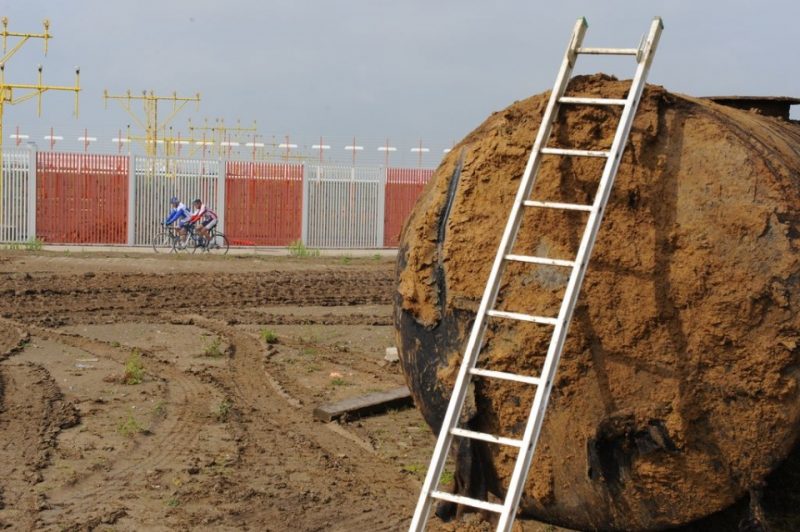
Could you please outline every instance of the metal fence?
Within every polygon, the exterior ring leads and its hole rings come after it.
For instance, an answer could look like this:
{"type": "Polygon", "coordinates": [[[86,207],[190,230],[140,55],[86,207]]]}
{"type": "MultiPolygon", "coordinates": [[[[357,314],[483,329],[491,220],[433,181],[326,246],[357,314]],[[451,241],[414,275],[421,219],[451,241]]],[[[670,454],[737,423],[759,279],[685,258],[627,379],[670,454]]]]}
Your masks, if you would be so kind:
{"type": "Polygon", "coordinates": [[[385,171],[381,168],[334,166],[307,166],[305,183],[303,213],[304,217],[303,232],[303,242],[310,247],[319,248],[383,248],[384,185],[385,181],[385,171]]]}
{"type": "Polygon", "coordinates": [[[386,172],[384,230],[384,247],[397,247],[399,243],[400,233],[418,198],[422,193],[425,186],[432,177],[433,170],[424,168],[388,168],[386,172]]]}
{"type": "Polygon", "coordinates": [[[234,245],[252,245],[285,246],[301,238],[302,230],[303,165],[297,164],[238,161],[227,161],[226,166],[225,195],[226,199],[226,214],[225,227],[229,242],[234,245]]]}
{"type": "Polygon", "coordinates": [[[19,150],[2,150],[2,171],[0,171],[0,241],[7,242],[25,242],[35,235],[35,209],[31,208],[35,195],[35,180],[31,179],[32,151],[25,149],[19,150]]]}
{"type": "Polygon", "coordinates": [[[216,212],[220,217],[219,229],[224,232],[224,198],[220,198],[220,162],[215,160],[196,160],[152,158],[133,156],[132,176],[128,194],[129,209],[132,214],[132,222],[128,230],[128,241],[134,245],[150,245],[152,238],[160,229],[160,224],[169,214],[169,203],[172,196],[177,197],[188,206],[195,199],[202,199],[208,208],[216,212]]]}
{"type": "Polygon", "coordinates": [[[424,186],[430,179],[433,170],[333,165],[311,165],[261,162],[151,158],[136,156],[41,152],[31,149],[4,150],[0,175],[0,242],[23,242],[35,237],[53,243],[123,244],[147,246],[169,212],[169,199],[175,196],[188,205],[197,197],[219,216],[219,229],[227,234],[233,245],[285,246],[299,239],[312,248],[372,248],[395,247],[400,230],[424,186]]]}
{"type": "Polygon", "coordinates": [[[62,243],[125,244],[127,236],[127,212],[128,156],[49,152],[38,152],[36,159],[36,235],[47,242],[62,243]]]}

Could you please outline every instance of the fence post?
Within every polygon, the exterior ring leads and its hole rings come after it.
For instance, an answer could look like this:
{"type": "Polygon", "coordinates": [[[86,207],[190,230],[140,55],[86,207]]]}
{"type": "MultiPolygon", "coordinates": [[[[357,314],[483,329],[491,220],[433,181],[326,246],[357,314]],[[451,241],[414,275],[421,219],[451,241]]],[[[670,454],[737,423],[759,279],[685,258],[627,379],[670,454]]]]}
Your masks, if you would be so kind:
{"type": "Polygon", "coordinates": [[[216,213],[218,217],[217,231],[224,233],[225,231],[225,215],[226,193],[227,169],[227,159],[221,159],[218,161],[217,190],[217,198],[216,213]]]}
{"type": "Polygon", "coordinates": [[[29,146],[29,156],[26,195],[26,227],[25,240],[36,239],[37,182],[37,150],[36,145],[31,143],[29,146]]]}
{"type": "Polygon", "coordinates": [[[136,156],[129,153],[128,158],[129,173],[128,178],[128,189],[127,198],[128,202],[127,209],[127,245],[132,247],[135,243],[136,205],[136,156]]]}
{"type": "Polygon", "coordinates": [[[381,248],[385,247],[385,234],[385,205],[387,174],[387,168],[383,167],[379,174],[378,199],[377,220],[377,238],[376,247],[381,248]]]}
{"type": "Polygon", "coordinates": [[[301,242],[307,245],[309,244],[308,240],[309,234],[308,228],[309,220],[309,193],[310,179],[306,172],[307,168],[303,163],[302,194],[301,221],[301,242]]]}

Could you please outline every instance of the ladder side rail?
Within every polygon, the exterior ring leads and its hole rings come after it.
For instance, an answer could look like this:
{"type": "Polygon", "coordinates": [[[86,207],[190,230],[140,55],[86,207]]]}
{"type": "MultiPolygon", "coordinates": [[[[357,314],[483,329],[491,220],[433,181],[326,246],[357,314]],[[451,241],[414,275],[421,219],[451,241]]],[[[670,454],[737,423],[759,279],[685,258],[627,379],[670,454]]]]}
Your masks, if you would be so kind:
{"type": "Polygon", "coordinates": [[[542,371],[543,385],[537,388],[524,434],[522,447],[511,478],[503,512],[498,522],[497,531],[507,532],[511,530],[517,509],[541,430],[548,401],[570,323],[591,253],[620,162],[644,87],[646,79],[663,26],[660,17],[653,20],[644,48],[641,60],[638,65],[611,149],[611,154],[605,166],[593,207],[575,260],[576,264],[570,277],[542,371]]]}
{"type": "Polygon", "coordinates": [[[576,22],[566,51],[538,133],[530,155],[489,276],[489,281],[484,291],[468,341],[456,381],[437,440],[432,457],[409,530],[415,532],[424,530],[433,501],[430,494],[436,487],[444,467],[453,436],[450,431],[458,422],[468,387],[467,383],[471,376],[469,371],[475,364],[482,345],[488,308],[495,301],[500,285],[500,275],[504,259],[513,245],[519,225],[522,205],[532,188],[541,158],[540,149],[545,145],[556,119],[559,98],[564,94],[577,56],[576,51],[580,46],[588,26],[584,17],[576,22]]]}

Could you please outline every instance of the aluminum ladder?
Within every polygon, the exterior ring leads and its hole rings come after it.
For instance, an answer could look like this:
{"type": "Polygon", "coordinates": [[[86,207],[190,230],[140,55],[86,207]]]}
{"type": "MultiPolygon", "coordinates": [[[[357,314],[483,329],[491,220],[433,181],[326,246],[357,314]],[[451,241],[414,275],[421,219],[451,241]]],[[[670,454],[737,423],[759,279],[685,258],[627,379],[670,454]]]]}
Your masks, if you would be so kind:
{"type": "Polygon", "coordinates": [[[591,253],[644,87],[646,79],[663,27],[660,17],[655,17],[639,48],[595,48],[581,47],[588,25],[584,17],[576,23],[515,198],[471,331],[460,368],[409,530],[413,532],[424,530],[434,500],[447,501],[500,514],[496,531],[510,532],[540,433],[556,371],[591,253]],[[450,494],[437,489],[454,436],[520,448],[503,504],[450,494]],[[458,427],[469,384],[473,377],[511,381],[535,386],[536,390],[522,439],[504,437],[469,430],[458,427]],[[518,320],[554,327],[541,375],[529,376],[475,367],[484,338],[488,317],[518,320]],[[505,264],[509,261],[568,268],[571,272],[557,318],[494,310],[505,264]],[[544,208],[587,212],[588,218],[575,260],[567,260],[512,254],[524,208],[544,208]],[[587,205],[533,200],[529,198],[542,159],[545,155],[607,158],[593,204],[587,205]],[[622,106],[623,111],[609,151],[568,149],[548,147],[547,143],[561,104],[582,105],[622,106]],[[637,67],[627,99],[568,97],[564,95],[576,60],[579,54],[635,56],[637,67]]]}

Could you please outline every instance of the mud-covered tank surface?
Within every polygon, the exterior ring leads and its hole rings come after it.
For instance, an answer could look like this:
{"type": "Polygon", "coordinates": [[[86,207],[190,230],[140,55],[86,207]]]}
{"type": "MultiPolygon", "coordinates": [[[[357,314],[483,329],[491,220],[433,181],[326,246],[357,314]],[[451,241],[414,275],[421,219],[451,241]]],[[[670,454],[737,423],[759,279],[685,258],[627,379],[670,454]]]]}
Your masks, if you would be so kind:
{"type": "MultiPolygon", "coordinates": [[[[797,386],[800,301],[798,246],[800,242],[800,125],[727,107],[648,86],[637,114],[577,306],[521,508],[525,515],[580,529],[653,529],[686,523],[728,507],[765,479],[799,439],[800,397],[797,386]]],[[[409,219],[401,237],[395,317],[403,370],[427,422],[438,431],[466,340],[514,196],[549,94],[541,94],[516,103],[490,117],[446,156],[409,219]]],[[[534,390],[525,385],[493,380],[477,380],[470,395],[466,423],[475,430],[511,436],[522,434],[534,390]]],[[[492,318],[480,365],[516,373],[538,374],[551,329],[537,325],[492,318]]],[[[513,263],[506,270],[498,308],[542,315],[556,315],[568,274],[566,269],[513,263]]],[[[585,223],[585,214],[528,208],[514,253],[573,258],[585,223]]],[[[592,203],[603,160],[546,156],[531,198],[576,203],[592,203]]],[[[477,496],[487,489],[499,497],[507,484],[516,455],[513,448],[471,441],[457,451],[459,491],[477,496]]],[[[564,109],[551,139],[551,146],[598,149],[610,147],[620,110],[577,106],[564,109]]],[[[630,82],[597,75],[573,79],[569,94],[614,98],[624,97],[630,82]]]]}

